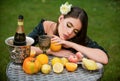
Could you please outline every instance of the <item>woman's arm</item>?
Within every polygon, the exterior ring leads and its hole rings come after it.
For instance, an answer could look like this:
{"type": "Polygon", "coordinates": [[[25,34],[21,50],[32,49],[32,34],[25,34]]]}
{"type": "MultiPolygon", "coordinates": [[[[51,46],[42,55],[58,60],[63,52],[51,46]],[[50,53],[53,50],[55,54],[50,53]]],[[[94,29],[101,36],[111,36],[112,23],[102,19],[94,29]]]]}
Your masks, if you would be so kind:
{"type": "Polygon", "coordinates": [[[77,44],[72,42],[66,41],[64,41],[64,44],[76,50],[77,51],[81,52],[83,55],[88,57],[89,58],[101,63],[106,64],[108,63],[108,58],[106,53],[100,49],[96,48],[91,48],[80,45],[77,44]]]}
{"type": "MultiPolygon", "coordinates": [[[[71,51],[63,49],[59,50],[61,51],[55,52],[54,52],[49,49],[48,51],[47,49],[47,54],[48,54],[60,57],[67,57],[68,59],[69,55],[74,55],[71,51]]],[[[41,51],[39,47],[32,46],[31,49],[36,51],[36,55],[38,55],[42,53],[43,53],[42,50],[41,51]]]]}
{"type": "Polygon", "coordinates": [[[49,49],[48,51],[48,55],[49,54],[60,57],[66,57],[67,58],[71,55],[76,55],[73,53],[69,50],[61,49],[60,51],[56,52],[54,52],[49,49]]]}
{"type": "Polygon", "coordinates": [[[85,56],[91,59],[101,63],[106,64],[108,63],[108,58],[106,53],[102,50],[96,47],[94,48],[90,47],[92,48],[84,46],[68,41],[64,40],[63,40],[56,36],[55,35],[52,39],[52,41],[57,42],[59,43],[57,44],[62,44],[64,46],[68,48],[72,48],[81,53],[85,56]]]}

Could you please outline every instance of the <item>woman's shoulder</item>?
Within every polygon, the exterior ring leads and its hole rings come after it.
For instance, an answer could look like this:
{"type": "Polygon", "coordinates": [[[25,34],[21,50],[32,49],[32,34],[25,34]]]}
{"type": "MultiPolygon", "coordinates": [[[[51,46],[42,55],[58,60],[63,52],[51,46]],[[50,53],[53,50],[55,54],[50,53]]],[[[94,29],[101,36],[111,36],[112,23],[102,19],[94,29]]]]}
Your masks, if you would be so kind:
{"type": "Polygon", "coordinates": [[[48,34],[53,34],[54,30],[54,26],[52,26],[56,23],[52,21],[47,20],[43,22],[44,31],[48,34]]]}
{"type": "Polygon", "coordinates": [[[50,27],[54,22],[55,24],[55,22],[47,20],[46,19],[43,23],[44,27],[50,27]]]}

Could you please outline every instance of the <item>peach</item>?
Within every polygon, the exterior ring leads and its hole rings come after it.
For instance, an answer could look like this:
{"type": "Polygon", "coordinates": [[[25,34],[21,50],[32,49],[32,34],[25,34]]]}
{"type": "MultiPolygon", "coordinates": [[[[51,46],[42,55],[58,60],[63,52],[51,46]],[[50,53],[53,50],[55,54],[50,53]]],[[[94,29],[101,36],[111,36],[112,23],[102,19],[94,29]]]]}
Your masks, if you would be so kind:
{"type": "Polygon", "coordinates": [[[79,62],[78,61],[78,59],[76,55],[70,55],[68,58],[69,61],[75,63],[79,62]]]}

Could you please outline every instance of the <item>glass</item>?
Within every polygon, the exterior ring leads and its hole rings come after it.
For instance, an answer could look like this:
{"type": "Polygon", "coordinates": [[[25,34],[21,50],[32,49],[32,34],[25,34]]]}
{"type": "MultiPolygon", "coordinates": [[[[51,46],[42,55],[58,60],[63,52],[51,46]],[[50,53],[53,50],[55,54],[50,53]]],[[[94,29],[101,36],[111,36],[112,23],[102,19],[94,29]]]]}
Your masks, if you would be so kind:
{"type": "Polygon", "coordinates": [[[46,54],[46,50],[48,50],[50,48],[51,40],[50,36],[46,35],[42,35],[40,36],[39,37],[39,47],[42,51],[43,49],[43,53],[46,54]]]}

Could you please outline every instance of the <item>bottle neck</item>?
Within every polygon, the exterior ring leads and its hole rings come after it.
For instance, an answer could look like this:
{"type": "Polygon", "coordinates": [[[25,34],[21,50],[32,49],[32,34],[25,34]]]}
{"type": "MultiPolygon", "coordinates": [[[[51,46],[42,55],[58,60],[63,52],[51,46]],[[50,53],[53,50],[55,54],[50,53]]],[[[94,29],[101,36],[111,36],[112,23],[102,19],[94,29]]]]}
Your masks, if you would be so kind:
{"type": "Polygon", "coordinates": [[[24,33],[24,27],[23,20],[18,20],[18,27],[16,32],[19,33],[24,33]]]}

